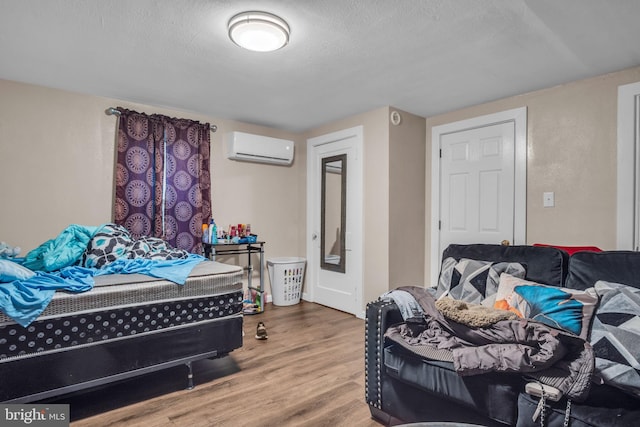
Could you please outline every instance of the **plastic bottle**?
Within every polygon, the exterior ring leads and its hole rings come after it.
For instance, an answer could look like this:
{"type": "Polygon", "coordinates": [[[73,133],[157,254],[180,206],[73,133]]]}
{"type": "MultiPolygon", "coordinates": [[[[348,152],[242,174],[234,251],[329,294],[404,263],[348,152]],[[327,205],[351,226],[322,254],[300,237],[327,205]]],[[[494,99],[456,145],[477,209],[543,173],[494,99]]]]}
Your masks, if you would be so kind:
{"type": "Polygon", "coordinates": [[[203,222],[202,229],[202,242],[206,244],[209,243],[209,229],[208,224],[204,223],[203,222]]]}
{"type": "Polygon", "coordinates": [[[210,226],[211,230],[211,244],[216,244],[218,243],[217,230],[217,226],[213,218],[212,217],[210,226]]]}
{"type": "Polygon", "coordinates": [[[211,220],[209,222],[209,243],[214,244],[213,239],[213,225],[216,223],[212,220],[214,219],[212,217],[211,220]]]}

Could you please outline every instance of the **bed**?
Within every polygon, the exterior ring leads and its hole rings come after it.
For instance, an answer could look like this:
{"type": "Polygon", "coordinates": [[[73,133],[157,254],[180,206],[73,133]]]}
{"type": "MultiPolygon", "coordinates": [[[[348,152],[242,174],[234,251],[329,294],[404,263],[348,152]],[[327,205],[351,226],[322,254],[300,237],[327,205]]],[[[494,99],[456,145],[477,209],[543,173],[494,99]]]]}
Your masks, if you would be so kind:
{"type": "Polygon", "coordinates": [[[94,287],[86,292],[74,293],[57,291],[42,313],[27,325],[18,324],[14,319],[0,311],[0,401],[15,403],[37,401],[182,364],[186,365],[185,386],[192,387],[191,362],[201,359],[221,357],[242,346],[242,311],[243,305],[242,268],[202,259],[193,267],[183,285],[145,274],[107,274],[94,277],[94,287]]]}

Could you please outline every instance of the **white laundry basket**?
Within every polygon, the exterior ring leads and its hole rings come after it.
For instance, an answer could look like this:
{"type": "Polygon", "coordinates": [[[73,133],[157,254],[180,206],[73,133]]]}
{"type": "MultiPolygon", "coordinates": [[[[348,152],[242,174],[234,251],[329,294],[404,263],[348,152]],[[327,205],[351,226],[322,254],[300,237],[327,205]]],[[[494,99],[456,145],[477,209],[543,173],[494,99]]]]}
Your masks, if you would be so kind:
{"type": "Polygon", "coordinates": [[[296,257],[280,257],[267,260],[272,293],[272,301],[274,305],[281,306],[286,306],[296,304],[300,302],[306,262],[306,258],[296,257]]]}

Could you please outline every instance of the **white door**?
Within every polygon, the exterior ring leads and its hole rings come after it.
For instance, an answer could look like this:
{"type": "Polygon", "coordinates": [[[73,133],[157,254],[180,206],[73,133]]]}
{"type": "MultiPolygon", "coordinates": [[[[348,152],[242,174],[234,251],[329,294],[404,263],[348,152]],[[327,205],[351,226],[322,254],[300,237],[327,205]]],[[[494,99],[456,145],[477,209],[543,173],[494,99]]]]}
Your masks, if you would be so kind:
{"type": "Polygon", "coordinates": [[[434,128],[432,139],[434,146],[434,180],[432,206],[432,224],[433,230],[431,279],[434,284],[439,270],[443,250],[450,244],[486,243],[491,244],[525,244],[526,178],[526,109],[518,109],[434,128]]]}
{"type": "Polygon", "coordinates": [[[503,241],[513,242],[514,234],[513,226],[514,186],[514,123],[508,122],[444,135],[441,140],[441,196],[440,253],[451,243],[499,243],[503,241]]]}
{"type": "Polygon", "coordinates": [[[618,90],[617,159],[617,249],[624,250],[640,250],[640,82],[619,86],[618,90]]]}
{"type": "Polygon", "coordinates": [[[307,204],[307,229],[309,233],[307,241],[307,271],[308,294],[305,299],[356,315],[361,316],[362,307],[362,197],[363,193],[362,174],[362,126],[308,139],[307,180],[308,199],[307,204]],[[344,218],[340,215],[344,211],[344,218]]]}

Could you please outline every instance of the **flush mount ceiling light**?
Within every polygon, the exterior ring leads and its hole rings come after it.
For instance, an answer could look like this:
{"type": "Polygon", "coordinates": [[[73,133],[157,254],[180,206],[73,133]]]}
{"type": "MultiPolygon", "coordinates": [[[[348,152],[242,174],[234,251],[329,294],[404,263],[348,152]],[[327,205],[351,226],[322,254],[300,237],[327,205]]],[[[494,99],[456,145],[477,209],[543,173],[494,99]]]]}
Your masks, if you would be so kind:
{"type": "Polygon", "coordinates": [[[228,23],[228,31],[230,39],[239,46],[252,51],[267,52],[279,49],[286,45],[289,41],[290,28],[284,20],[270,13],[253,11],[238,14],[231,18],[228,23]]]}

